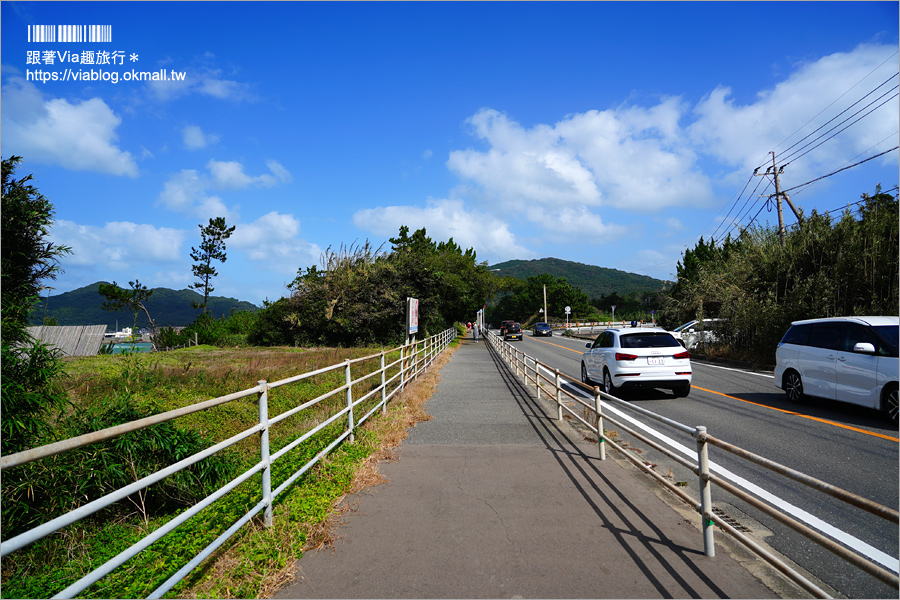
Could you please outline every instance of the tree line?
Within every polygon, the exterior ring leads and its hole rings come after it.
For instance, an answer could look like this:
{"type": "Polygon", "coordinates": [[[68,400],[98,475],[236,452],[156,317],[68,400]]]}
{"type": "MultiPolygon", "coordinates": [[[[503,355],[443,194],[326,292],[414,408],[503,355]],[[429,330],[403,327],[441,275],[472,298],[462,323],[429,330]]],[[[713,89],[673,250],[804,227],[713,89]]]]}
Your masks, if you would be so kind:
{"type": "Polygon", "coordinates": [[[782,244],[776,227],[753,227],[745,230],[735,239],[729,237],[720,243],[701,239],[693,249],[687,250],[677,266],[678,280],[667,300],[664,313],[665,319],[674,324],[696,318],[713,317],[722,318],[724,341],[732,353],[765,364],[774,364],[775,348],[792,321],[820,317],[864,315],[897,315],[900,265],[898,259],[898,202],[896,197],[881,191],[879,185],[873,194],[863,193],[855,210],[847,209],[838,217],[812,211],[808,218],[802,214],[798,225],[787,230],[782,244]]]}

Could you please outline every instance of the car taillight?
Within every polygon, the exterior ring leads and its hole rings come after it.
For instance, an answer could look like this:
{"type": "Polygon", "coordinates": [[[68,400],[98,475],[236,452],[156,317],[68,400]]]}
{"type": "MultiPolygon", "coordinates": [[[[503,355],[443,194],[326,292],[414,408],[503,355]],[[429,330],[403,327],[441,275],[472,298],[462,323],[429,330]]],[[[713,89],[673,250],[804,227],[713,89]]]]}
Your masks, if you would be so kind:
{"type": "Polygon", "coordinates": [[[689,352],[685,351],[685,352],[678,353],[674,355],[673,356],[674,359],[689,359],[690,357],[689,352]]]}
{"type": "Polygon", "coordinates": [[[635,360],[638,358],[637,355],[628,354],[622,353],[616,353],[615,356],[615,360],[620,361],[635,360]]]}

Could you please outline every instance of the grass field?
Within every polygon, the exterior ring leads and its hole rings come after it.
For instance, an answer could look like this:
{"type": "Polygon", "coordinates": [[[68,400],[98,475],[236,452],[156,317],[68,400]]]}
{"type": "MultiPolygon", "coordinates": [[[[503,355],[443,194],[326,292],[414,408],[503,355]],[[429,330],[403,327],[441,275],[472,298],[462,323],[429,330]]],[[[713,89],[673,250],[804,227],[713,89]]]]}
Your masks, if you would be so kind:
{"type": "MultiPolygon", "coordinates": [[[[263,528],[258,519],[250,522],[170,592],[167,597],[247,598],[264,597],[291,578],[294,562],[305,548],[318,546],[329,541],[329,517],[337,500],[350,491],[379,482],[375,464],[390,457],[409,427],[426,418],[423,405],[437,384],[439,370],[453,352],[450,347],[429,370],[390,402],[386,414],[378,413],[358,430],[354,443],[343,443],[275,500],[273,527],[263,528]]],[[[67,360],[64,387],[71,401],[69,411],[56,422],[57,436],[66,437],[76,424],[109,423],[108,415],[160,413],[256,386],[259,380],[275,381],[382,351],[369,348],[336,349],[248,348],[232,350],[202,346],[173,352],[89,357],[67,360]]],[[[50,597],[183,511],[188,503],[178,495],[196,492],[189,486],[155,494],[135,494],[117,506],[57,532],[2,560],[2,597],[50,597]]],[[[260,500],[260,478],[258,474],[84,592],[81,597],[104,598],[145,597],[260,500]]],[[[44,520],[95,498],[68,492],[82,481],[101,478],[96,465],[121,472],[132,481],[143,475],[144,460],[168,439],[160,435],[133,449],[126,442],[102,452],[92,447],[43,460],[4,473],[4,481],[28,480],[23,494],[58,496],[44,520]],[[34,484],[43,476],[49,483],[34,484]]],[[[173,421],[178,432],[187,432],[207,447],[252,426],[258,419],[256,397],[248,397],[173,421]]],[[[343,384],[343,369],[269,391],[269,418],[274,417],[343,384]]],[[[275,425],[269,434],[273,454],[345,405],[344,395],[340,393],[275,425]]],[[[272,465],[273,490],[342,432],[345,424],[341,418],[272,465]]],[[[259,436],[252,436],[227,451],[211,473],[233,476],[259,461],[259,436]]],[[[353,379],[379,368],[378,358],[353,364],[353,379]]],[[[358,418],[377,404],[377,395],[356,412],[358,418]]],[[[4,488],[4,517],[8,517],[6,499],[14,486],[4,488]]],[[[373,376],[367,386],[376,387],[381,379],[373,376]]],[[[197,485],[209,483],[200,476],[197,485]]]]}

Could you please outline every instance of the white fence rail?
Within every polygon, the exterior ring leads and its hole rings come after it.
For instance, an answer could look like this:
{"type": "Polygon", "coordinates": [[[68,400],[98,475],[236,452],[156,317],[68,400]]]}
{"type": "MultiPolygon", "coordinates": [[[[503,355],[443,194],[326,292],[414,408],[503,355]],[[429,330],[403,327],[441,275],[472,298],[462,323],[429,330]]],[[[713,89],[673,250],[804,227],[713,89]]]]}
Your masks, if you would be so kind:
{"type": "Polygon", "coordinates": [[[0,458],[0,470],[4,470],[181,417],[250,396],[256,396],[259,410],[259,422],[222,442],[41,525],[0,543],[0,556],[5,556],[121,500],[167,477],[254,435],[259,435],[260,460],[229,483],[71,585],[57,593],[53,598],[73,598],[129,560],[255,475],[261,473],[260,501],[216,539],[150,594],[150,598],[161,597],[253,518],[262,512],[265,527],[272,526],[272,508],[274,499],[336,447],[346,440],[354,441],[354,430],[378,411],[386,411],[387,402],[433,363],[435,359],[457,336],[456,329],[448,329],[440,334],[378,354],[354,359],[271,383],[260,381],[256,387],[143,419],[0,458]],[[268,398],[270,390],[334,371],[344,371],[343,384],[281,414],[270,418],[268,414],[268,398]],[[344,394],[347,404],[275,453],[269,453],[269,430],[280,422],[337,394],[344,394]],[[342,419],[346,422],[345,428],[330,444],[273,490],[271,486],[271,465],[330,425],[342,419]],[[352,365],[380,358],[380,367],[354,379],[352,365]],[[366,414],[359,416],[354,411],[377,396],[378,401],[366,414]],[[400,357],[396,361],[386,364],[386,355],[398,352],[400,357]],[[358,393],[362,386],[368,391],[358,393]]]}
{"type": "Polygon", "coordinates": [[[542,392],[557,405],[557,419],[562,420],[564,411],[597,434],[600,460],[606,460],[606,444],[610,445],[701,514],[705,554],[711,557],[715,555],[713,525],[718,525],[815,597],[826,598],[830,596],[794,569],[717,515],[712,511],[712,483],[742,499],[862,570],[893,587],[900,587],[897,573],[883,567],[884,562],[897,566],[897,560],[892,557],[882,563],[852,551],[773,506],[762,501],[710,471],[709,446],[714,446],[870,513],[896,525],[900,522],[900,515],[897,511],[727,443],[708,434],[705,426],[690,427],[601,392],[597,386],[591,387],[525,354],[492,332],[486,331],[485,337],[505,361],[527,384],[533,384],[538,399],[542,392]],[[699,477],[700,501],[694,498],[648,466],[645,460],[605,436],[605,420],[691,470],[699,477]],[[638,413],[661,424],[692,436],[696,441],[696,461],[687,459],[638,431],[613,414],[613,407],[638,413]],[[572,393],[566,386],[583,389],[592,400],[589,404],[580,395],[572,393]],[[582,414],[574,411],[562,401],[564,396],[581,406],[582,414]]]}

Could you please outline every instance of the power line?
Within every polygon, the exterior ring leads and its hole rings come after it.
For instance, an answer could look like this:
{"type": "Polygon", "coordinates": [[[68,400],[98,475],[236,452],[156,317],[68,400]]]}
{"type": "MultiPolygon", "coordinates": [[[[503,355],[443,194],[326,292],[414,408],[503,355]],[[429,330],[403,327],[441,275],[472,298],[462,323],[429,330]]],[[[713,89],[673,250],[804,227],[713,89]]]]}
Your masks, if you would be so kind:
{"type": "MultiPolygon", "coordinates": [[[[715,240],[715,236],[718,232],[723,223],[727,222],[728,219],[731,214],[732,210],[736,207],[742,195],[749,185],[749,184],[752,179],[752,175],[747,181],[741,191],[737,196],[727,214],[716,228],[711,237],[715,240]]],[[[718,215],[718,212],[714,218],[713,216],[713,222],[718,215]]]]}
{"type": "Polygon", "coordinates": [[[875,111],[898,96],[897,91],[900,86],[894,86],[894,87],[837,125],[794,153],[796,155],[790,155],[786,157],[782,157],[783,165],[786,166],[791,162],[807,154],[825,143],[875,111]],[[896,92],[892,96],[868,112],[835,133],[797,156],[796,153],[807,148],[823,137],[873,105],[874,104],[892,92],[896,92]]]}
{"type": "Polygon", "coordinates": [[[879,141],[850,159],[846,160],[842,167],[846,165],[853,160],[854,160],[872,150],[881,144],[885,141],[889,139],[895,138],[899,133],[900,135],[900,130],[898,130],[893,133],[879,141]]]}
{"type": "Polygon", "coordinates": [[[841,168],[826,175],[817,178],[784,191],[787,192],[810,184],[816,181],[822,180],[835,174],[859,165],[884,155],[900,148],[900,146],[896,146],[890,149],[851,165],[841,168]]]}
{"type": "MultiPolygon", "coordinates": [[[[849,88],[816,115],[810,119],[802,126],[788,136],[773,149],[773,151],[783,144],[794,135],[811,123],[837,102],[839,100],[849,93],[849,92],[883,66],[900,52],[900,51],[894,53],[849,88]]],[[[764,163],[760,165],[760,168],[765,164],[764,163]]]]}
{"type": "MultiPolygon", "coordinates": [[[[796,142],[782,152],[780,157],[782,161],[789,159],[790,155],[786,158],[783,156],[795,147],[825,127],[878,90],[880,88],[898,76],[900,73],[896,73],[872,90],[819,127],[800,140],[796,142]]],[[[896,85],[893,89],[897,89],[896,85]]]]}

